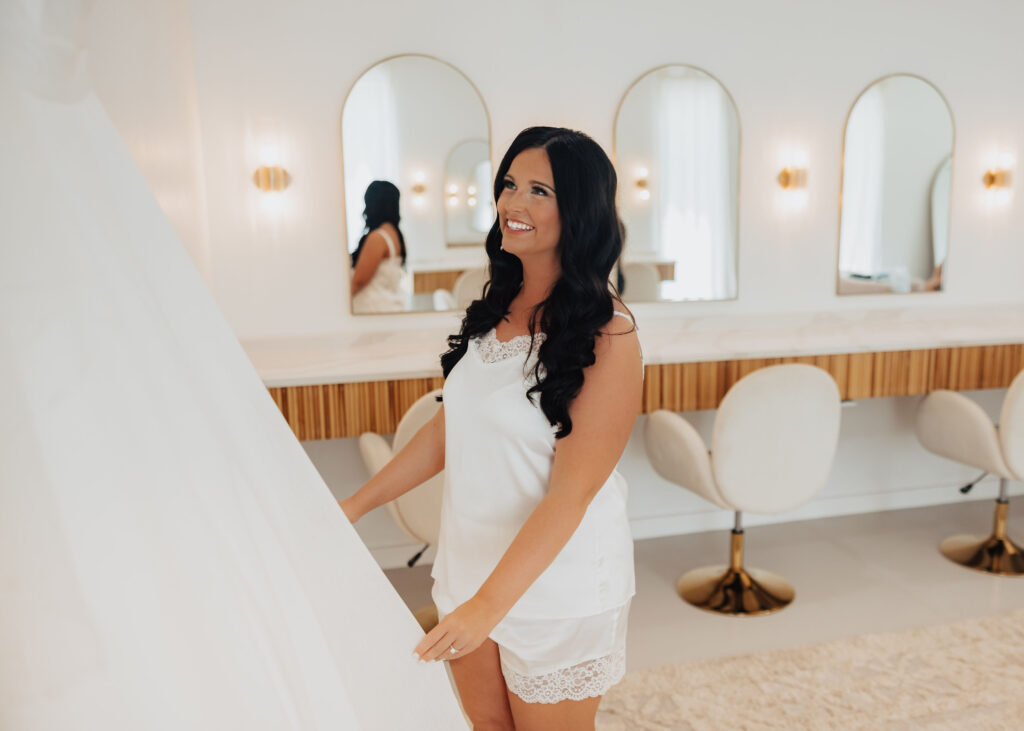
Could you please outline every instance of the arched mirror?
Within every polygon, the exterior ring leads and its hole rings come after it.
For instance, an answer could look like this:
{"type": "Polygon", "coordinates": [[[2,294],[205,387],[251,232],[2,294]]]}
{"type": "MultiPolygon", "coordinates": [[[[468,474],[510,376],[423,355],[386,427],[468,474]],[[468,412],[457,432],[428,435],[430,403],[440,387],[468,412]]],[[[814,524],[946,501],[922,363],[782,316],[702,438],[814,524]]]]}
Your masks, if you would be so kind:
{"type": "Polygon", "coordinates": [[[626,229],[626,242],[619,269],[622,296],[626,302],[717,300],[736,298],[737,286],[738,195],[740,128],[736,106],[725,88],[712,75],[689,65],[672,65],[653,70],[636,81],[625,94],[616,117],[614,145],[619,184],[619,211],[626,229]]]}
{"type": "Polygon", "coordinates": [[[357,80],[344,103],[341,127],[346,229],[353,314],[443,310],[454,307],[453,287],[461,275],[485,266],[483,220],[486,215],[493,223],[490,163],[490,124],[487,111],[477,90],[463,74],[447,63],[425,56],[403,55],[377,63],[357,80]],[[375,229],[383,232],[368,237],[367,213],[375,229]],[[471,206],[467,194],[471,188],[478,192],[471,206]],[[397,227],[392,223],[396,206],[399,219],[397,227]]]}
{"type": "Polygon", "coordinates": [[[844,137],[837,292],[841,294],[903,293],[941,290],[948,247],[954,125],[951,110],[942,95],[932,84],[916,76],[898,73],[872,83],[856,100],[847,119],[844,137]]]}
{"type": "Polygon", "coordinates": [[[489,144],[484,140],[466,140],[456,145],[449,154],[446,166],[446,243],[449,247],[472,246],[483,246],[486,236],[493,224],[496,216],[492,192],[493,178],[491,167],[489,144]]]}

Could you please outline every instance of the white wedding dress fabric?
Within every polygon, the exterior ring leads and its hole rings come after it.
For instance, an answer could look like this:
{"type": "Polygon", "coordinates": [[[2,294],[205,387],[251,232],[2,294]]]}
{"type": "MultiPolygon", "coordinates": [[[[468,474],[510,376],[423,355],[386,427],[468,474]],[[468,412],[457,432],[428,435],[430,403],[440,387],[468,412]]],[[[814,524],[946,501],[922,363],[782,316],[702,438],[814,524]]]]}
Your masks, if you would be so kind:
{"type": "Polygon", "coordinates": [[[458,729],[467,727],[442,665],[418,665],[410,654],[423,634],[357,536],[272,402],[88,85],[75,39],[87,6],[80,2],[35,3],[6,0],[0,8],[0,231],[0,728],[7,730],[236,729],[458,729]]]}

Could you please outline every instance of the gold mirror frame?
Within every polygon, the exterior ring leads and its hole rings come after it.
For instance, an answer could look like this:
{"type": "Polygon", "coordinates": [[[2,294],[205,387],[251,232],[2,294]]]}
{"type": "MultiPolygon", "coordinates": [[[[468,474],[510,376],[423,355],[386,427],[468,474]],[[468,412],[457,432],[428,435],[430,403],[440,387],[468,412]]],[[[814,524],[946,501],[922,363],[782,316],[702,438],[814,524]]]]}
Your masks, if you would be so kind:
{"type": "MultiPolygon", "coordinates": [[[[740,287],[740,276],[739,255],[742,189],[742,161],[743,137],[741,117],[735,99],[729,90],[719,78],[702,67],[693,64],[677,62],[663,64],[643,72],[629,84],[619,101],[613,120],[612,137],[612,163],[618,177],[622,178],[618,163],[618,122],[624,103],[634,88],[644,79],[651,74],[668,68],[683,67],[689,68],[705,74],[716,82],[726,95],[732,105],[736,120],[737,134],[736,195],[736,238],[735,245],[736,269],[735,273],[736,289],[733,297],[713,300],[670,300],[650,302],[638,302],[632,304],[651,305],[676,305],[703,302],[725,302],[737,300],[740,287]]],[[[613,272],[613,277],[617,274],[622,255],[616,263],[613,272]]],[[[623,253],[625,252],[626,242],[624,242],[623,253]]]]}
{"type": "Polygon", "coordinates": [[[342,269],[346,273],[349,292],[348,303],[348,315],[354,317],[374,317],[379,316],[437,314],[440,310],[413,310],[394,312],[370,313],[352,313],[351,279],[352,275],[351,254],[348,250],[348,212],[345,205],[346,197],[343,136],[342,125],[345,108],[356,85],[369,71],[386,62],[400,58],[422,58],[432,60],[447,66],[463,77],[477,95],[483,109],[487,124],[487,135],[489,152],[493,167],[493,125],[489,109],[483,96],[476,84],[466,74],[453,64],[433,55],[418,53],[402,53],[389,56],[381,59],[364,68],[355,78],[346,91],[339,115],[338,135],[340,140],[338,161],[341,180],[340,200],[341,220],[341,229],[343,233],[344,265],[342,269]]]}
{"type": "MultiPolygon", "coordinates": [[[[952,218],[952,194],[955,165],[956,135],[955,117],[951,106],[948,100],[938,87],[927,79],[917,74],[908,72],[894,72],[875,79],[861,89],[848,109],[840,140],[841,153],[840,157],[841,161],[839,176],[839,205],[837,223],[837,237],[835,267],[835,296],[839,297],[856,296],[870,294],[879,294],[867,292],[840,294],[840,275],[839,268],[841,241],[843,202],[843,186],[845,171],[846,136],[851,115],[858,102],[869,90],[877,84],[894,77],[906,77],[918,79],[932,88],[943,102],[949,115],[953,134],[950,156],[951,160],[950,179],[950,218],[952,218]]],[[[945,291],[941,288],[933,291],[910,292],[914,294],[930,294],[945,291]]],[[[886,294],[908,294],[891,292],[886,294]]],[[[947,243],[947,260],[948,258],[948,241],[947,243]]]]}

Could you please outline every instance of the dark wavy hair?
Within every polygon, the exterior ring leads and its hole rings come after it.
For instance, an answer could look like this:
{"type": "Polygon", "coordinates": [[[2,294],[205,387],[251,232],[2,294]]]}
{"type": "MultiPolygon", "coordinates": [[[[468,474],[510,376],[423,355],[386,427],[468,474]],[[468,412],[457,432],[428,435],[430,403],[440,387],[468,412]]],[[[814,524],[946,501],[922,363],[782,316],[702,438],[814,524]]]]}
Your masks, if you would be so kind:
{"type": "MultiPolygon", "coordinates": [[[[552,426],[557,427],[556,438],[563,438],[573,431],[568,409],[583,385],[584,369],[595,363],[594,342],[613,315],[615,296],[609,286],[609,275],[622,250],[624,231],[615,206],[617,178],[613,165],[601,147],[584,133],[563,128],[533,127],[522,131],[513,141],[496,171],[493,199],[497,202],[513,159],[526,149],[541,148],[547,152],[552,171],[561,229],[558,245],[561,272],[549,295],[531,315],[530,334],[545,333],[533,371],[536,382],[525,394],[532,402],[538,394],[541,409],[552,426]]],[[[486,238],[486,252],[489,259],[489,278],[480,297],[469,305],[459,333],[448,336],[449,350],[440,357],[445,379],[466,352],[470,339],[488,333],[506,315],[523,282],[522,264],[516,256],[503,250],[500,222],[496,219],[486,238]]]]}
{"type": "Polygon", "coordinates": [[[399,206],[400,190],[389,181],[377,180],[369,184],[364,194],[364,206],[363,216],[365,223],[364,230],[356,249],[351,255],[351,265],[355,267],[369,233],[375,230],[385,223],[391,223],[398,232],[401,261],[404,266],[406,259],[406,249],[404,237],[399,226],[400,219],[399,206]]]}

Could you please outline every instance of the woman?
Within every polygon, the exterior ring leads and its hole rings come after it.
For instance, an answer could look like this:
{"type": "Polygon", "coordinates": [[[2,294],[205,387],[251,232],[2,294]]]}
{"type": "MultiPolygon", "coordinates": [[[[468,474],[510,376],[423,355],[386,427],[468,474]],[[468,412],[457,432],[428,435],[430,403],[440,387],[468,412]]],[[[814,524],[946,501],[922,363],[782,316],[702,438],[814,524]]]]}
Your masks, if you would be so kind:
{"type": "Polygon", "coordinates": [[[400,220],[399,207],[399,189],[388,181],[372,181],[364,194],[365,208],[363,214],[366,225],[364,233],[352,257],[353,274],[352,281],[352,308],[354,313],[396,312],[407,310],[409,296],[406,273],[403,267],[406,259],[405,239],[397,226],[400,220]]]}
{"type": "Polygon", "coordinates": [[[525,130],[515,139],[497,171],[495,190],[498,217],[485,242],[491,270],[482,298],[473,302],[442,360],[445,380],[441,410],[388,465],[341,506],[352,521],[446,468],[441,536],[432,573],[440,623],[416,646],[414,655],[426,661],[448,660],[465,710],[477,729],[592,729],[600,697],[624,672],[627,613],[634,586],[632,544],[626,512],[626,487],[615,469],[640,409],[643,365],[632,319],[611,291],[607,280],[623,245],[615,204],[616,176],[608,157],[590,137],[566,129],[539,127],[525,130]]]}

